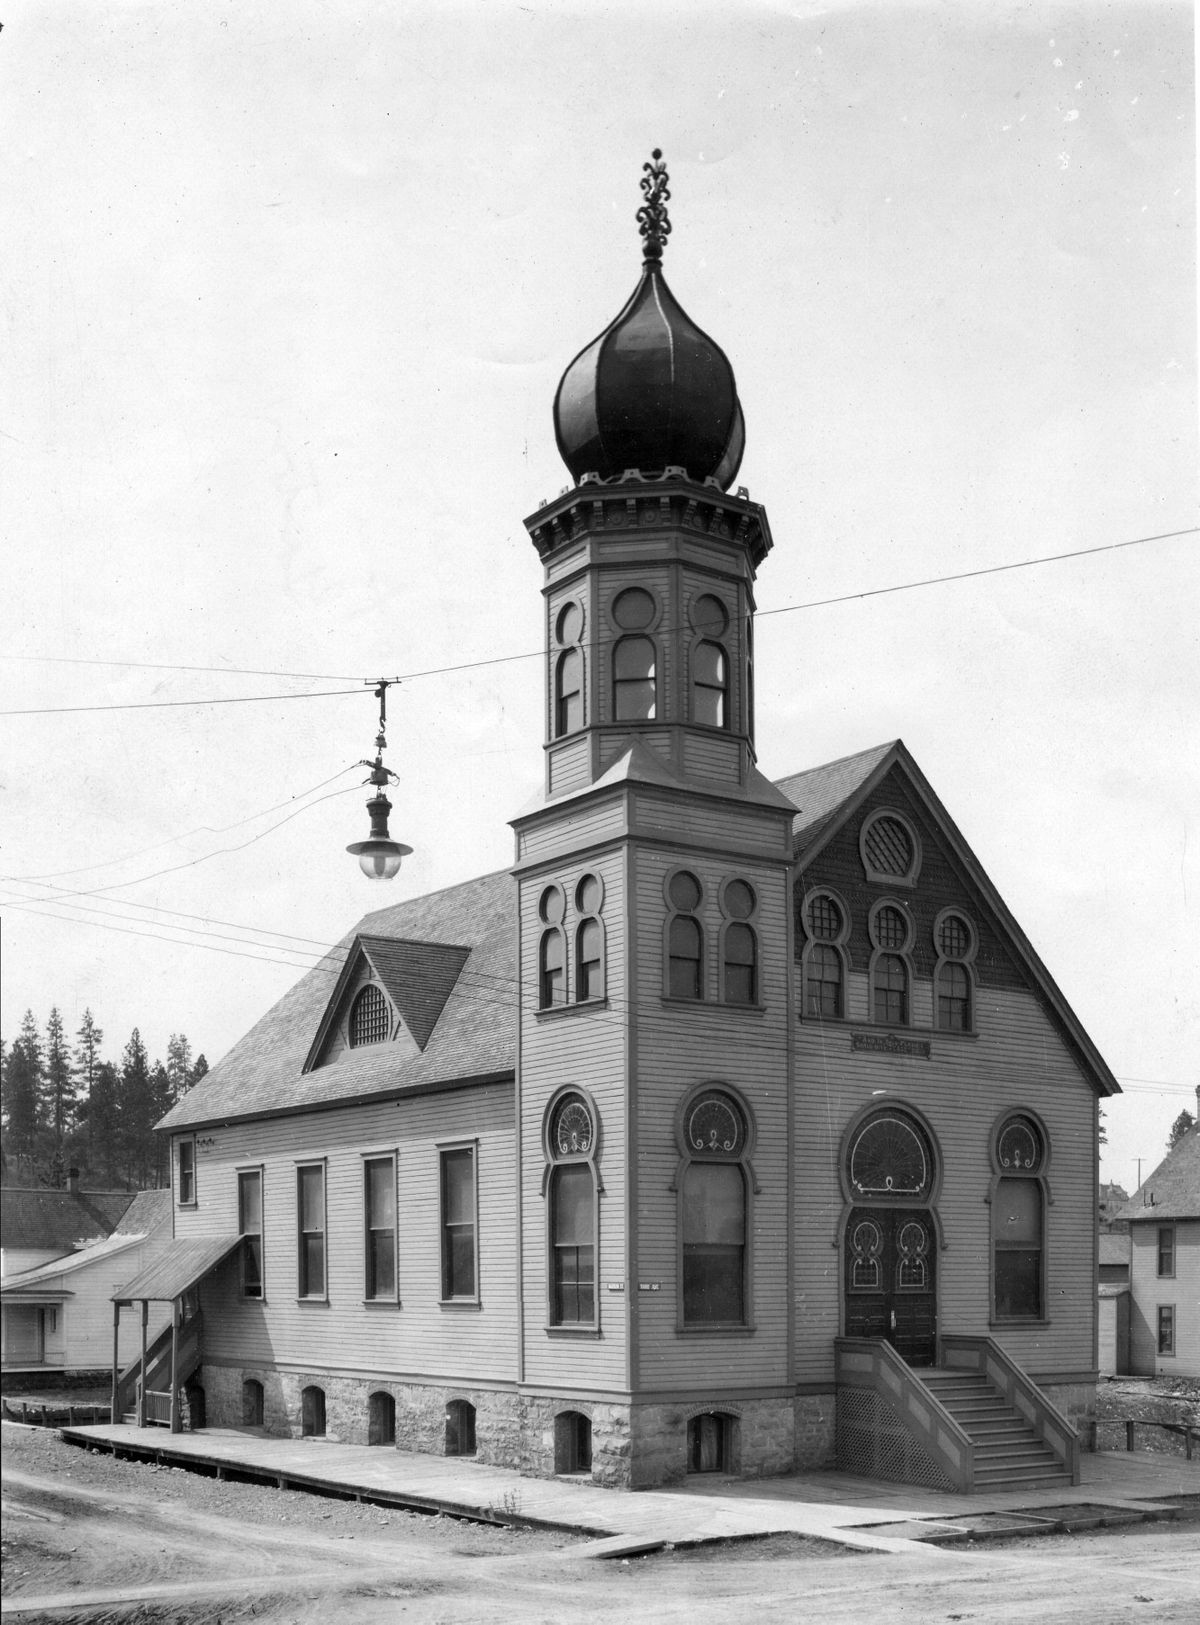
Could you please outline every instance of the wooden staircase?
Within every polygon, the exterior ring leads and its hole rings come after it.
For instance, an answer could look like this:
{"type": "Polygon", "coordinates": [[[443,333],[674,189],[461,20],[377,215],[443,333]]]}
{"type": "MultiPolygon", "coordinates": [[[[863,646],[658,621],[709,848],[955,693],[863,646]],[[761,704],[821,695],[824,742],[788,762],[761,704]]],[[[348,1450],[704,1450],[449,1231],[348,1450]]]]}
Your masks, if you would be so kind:
{"type": "Polygon", "coordinates": [[[974,1490],[982,1494],[1071,1485],[1072,1477],[1065,1464],[984,1373],[969,1370],[946,1368],[921,1370],[917,1376],[969,1437],[974,1445],[974,1490]]]}

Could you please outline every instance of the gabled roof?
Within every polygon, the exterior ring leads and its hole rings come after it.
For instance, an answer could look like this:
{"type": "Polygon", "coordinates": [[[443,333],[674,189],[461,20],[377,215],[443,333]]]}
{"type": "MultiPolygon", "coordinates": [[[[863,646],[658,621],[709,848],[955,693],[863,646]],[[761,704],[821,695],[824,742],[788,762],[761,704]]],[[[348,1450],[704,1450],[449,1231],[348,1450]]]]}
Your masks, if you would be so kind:
{"type": "MultiPolygon", "coordinates": [[[[516,1020],[516,887],[508,871],[502,871],[368,914],[323,961],[294,986],[164,1118],[159,1126],[172,1130],[281,1112],[335,1105],[458,1082],[511,1077],[515,1066],[516,1020]],[[331,1063],[304,1070],[309,1053],[355,938],[441,947],[466,956],[422,1051],[404,1056],[392,1045],[367,1045],[342,1052],[331,1063]]],[[[451,958],[429,953],[425,963],[438,965],[443,985],[451,958]]]]}
{"type": "Polygon", "coordinates": [[[146,1236],[165,1226],[170,1226],[172,1219],[172,1191],[168,1188],[137,1192],[113,1233],[118,1235],[135,1234],[146,1236]]]}
{"type": "Polygon", "coordinates": [[[116,1234],[92,1243],[76,1252],[70,1253],[7,1279],[0,1294],[6,1298],[17,1295],[42,1283],[68,1275],[103,1261],[134,1247],[146,1237],[136,1234],[116,1234]]]}
{"type": "Polygon", "coordinates": [[[901,740],[897,740],[777,782],[800,809],[794,825],[795,857],[800,868],[807,867],[886,776],[897,768],[944,842],[991,911],[1012,952],[1019,958],[1104,1096],[1121,1092],[1118,1082],[970,847],[901,740]]]}
{"type": "Polygon", "coordinates": [[[346,991],[357,978],[364,959],[374,971],[418,1048],[423,1051],[471,951],[462,946],[360,935],[353,942],[304,1065],[306,1070],[318,1064],[328,1036],[341,1014],[346,991]]]}
{"type": "Polygon", "coordinates": [[[1116,1218],[1132,1222],[1200,1218],[1200,1126],[1191,1129],[1176,1145],[1117,1214],[1116,1218]]]}
{"type": "Polygon", "coordinates": [[[134,1199],[130,1192],[73,1192],[69,1190],[33,1189],[5,1186],[0,1188],[0,1233],[6,1250],[47,1250],[55,1248],[66,1254],[79,1244],[106,1237],[112,1232],[134,1199]]]}

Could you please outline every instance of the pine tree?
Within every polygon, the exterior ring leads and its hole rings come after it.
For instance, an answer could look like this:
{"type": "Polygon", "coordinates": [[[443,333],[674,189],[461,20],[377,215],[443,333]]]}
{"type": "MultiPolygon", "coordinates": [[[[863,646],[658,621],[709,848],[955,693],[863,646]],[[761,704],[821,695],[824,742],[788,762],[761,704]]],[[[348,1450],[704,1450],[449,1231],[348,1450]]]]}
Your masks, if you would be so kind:
{"type": "Polygon", "coordinates": [[[200,1053],[191,1069],[188,1081],[188,1089],[193,1087],[209,1072],[209,1065],[204,1054],[200,1053]]]}
{"type": "Polygon", "coordinates": [[[170,1082],[170,1096],[164,1107],[164,1111],[184,1096],[191,1084],[192,1059],[190,1042],[184,1034],[172,1034],[168,1042],[166,1069],[170,1082]]]}
{"type": "Polygon", "coordinates": [[[14,1042],[3,1069],[3,1117],[7,1141],[7,1153],[18,1167],[24,1162],[26,1177],[34,1181],[44,1121],[44,1068],[40,1034],[32,1010],[26,1010],[19,1035],[14,1042]]]}
{"type": "Polygon", "coordinates": [[[58,1006],[52,1006],[46,1028],[45,1055],[45,1081],[46,1117],[53,1136],[53,1164],[56,1174],[56,1183],[61,1184],[65,1173],[64,1146],[73,1119],[76,1090],[62,1018],[58,1006]]]}
{"type": "Polygon", "coordinates": [[[148,1164],[153,1171],[153,1183],[156,1188],[161,1188],[168,1183],[165,1157],[168,1143],[164,1136],[153,1132],[153,1127],[170,1108],[173,1102],[173,1087],[168,1068],[159,1060],[154,1066],[150,1075],[150,1096],[152,1108],[147,1148],[148,1164]]]}
{"type": "Polygon", "coordinates": [[[120,1074],[120,1101],[119,1138],[122,1162],[127,1181],[141,1185],[145,1183],[151,1158],[151,1129],[155,1118],[149,1059],[139,1031],[135,1026],[123,1052],[120,1074]]]}
{"type": "Polygon", "coordinates": [[[1184,1109],[1180,1113],[1171,1127],[1167,1144],[1168,1151],[1172,1150],[1196,1125],[1196,1120],[1188,1110],[1184,1109]]]}
{"type": "Polygon", "coordinates": [[[89,1168],[109,1187],[119,1179],[122,1159],[120,1099],[121,1095],[120,1079],[116,1066],[107,1060],[96,1063],[88,1098],[86,1115],[87,1159],[89,1168]]]}

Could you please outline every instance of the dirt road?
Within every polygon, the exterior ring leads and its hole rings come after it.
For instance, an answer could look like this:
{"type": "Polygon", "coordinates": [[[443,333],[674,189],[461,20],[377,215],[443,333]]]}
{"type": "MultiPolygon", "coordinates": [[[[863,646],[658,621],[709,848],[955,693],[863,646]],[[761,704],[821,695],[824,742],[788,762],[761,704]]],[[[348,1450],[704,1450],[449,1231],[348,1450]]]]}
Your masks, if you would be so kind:
{"type": "Polygon", "coordinates": [[[753,1610],[756,1625],[804,1619],[817,1625],[896,1621],[1013,1625],[1015,1620],[1110,1625],[1143,1619],[1156,1625],[1195,1625],[1200,1618],[1200,1524],[1154,1525],[1088,1536],[1062,1536],[953,1550],[919,1547],[898,1559],[783,1538],[612,1563],[580,1557],[579,1542],[553,1534],[506,1530],[227,1482],[79,1451],[47,1433],[5,1426],[3,1613],[26,1625],[44,1618],[165,1625],[237,1625],[252,1618],[274,1625],[315,1625],[332,1617],[341,1625],[448,1625],[485,1620],[500,1625],[586,1620],[726,1623],[753,1610]]]}

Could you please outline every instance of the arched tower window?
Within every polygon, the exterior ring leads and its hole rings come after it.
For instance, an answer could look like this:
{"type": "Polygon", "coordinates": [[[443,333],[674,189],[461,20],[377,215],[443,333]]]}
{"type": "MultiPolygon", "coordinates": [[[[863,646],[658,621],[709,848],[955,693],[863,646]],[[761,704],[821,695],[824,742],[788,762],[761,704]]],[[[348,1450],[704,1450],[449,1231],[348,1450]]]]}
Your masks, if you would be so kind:
{"type": "Polygon", "coordinates": [[[934,940],[938,955],[934,973],[934,1012],[936,1027],[948,1031],[971,1031],[974,1025],[973,970],[970,962],[975,955],[976,937],[972,924],[959,910],[949,910],[939,915],[934,927],[934,940]]]}
{"type": "Polygon", "coordinates": [[[594,1327],[596,1323],[596,1260],[598,1251],[596,1148],[596,1112],[590,1100],[579,1090],[569,1089],[552,1098],[545,1121],[545,1144],[547,1159],[548,1318],[552,1326],[594,1327]]]}
{"type": "Polygon", "coordinates": [[[584,726],[584,661],[580,642],[585,622],[580,604],[572,601],[561,609],[556,620],[555,635],[560,652],[554,657],[554,704],[553,733],[556,738],[577,731],[584,726]]]}
{"type": "Polygon", "coordinates": [[[721,955],[723,997],[728,1004],[756,1005],[759,1001],[758,939],[752,921],[757,909],[757,895],[748,883],[739,879],[728,882],[723,889],[722,906],[726,921],[722,932],[721,955]]]}
{"type": "Polygon", "coordinates": [[[729,656],[725,640],[729,624],[729,615],[723,603],[712,594],[704,594],[696,601],[691,613],[691,623],[699,638],[693,647],[691,655],[692,698],[691,721],[701,725],[725,729],[730,726],[729,697],[729,656]]]}
{"type": "Polygon", "coordinates": [[[749,1303],[747,1239],[750,1232],[749,1205],[753,1183],[748,1162],[750,1146],[749,1115],[743,1103],[725,1086],[705,1086],[686,1101],[678,1124],[682,1162],[676,1185],[679,1194],[680,1322],[689,1327],[749,1324],[749,1303]]]}
{"type": "Polygon", "coordinates": [[[702,899],[702,890],[698,879],[690,871],[679,870],[670,877],[666,890],[669,911],[667,923],[667,974],[666,993],[670,998],[699,999],[703,997],[703,929],[697,915],[702,899]]]}
{"type": "Polygon", "coordinates": [[[539,940],[538,984],[538,1007],[544,1009],[563,1004],[566,999],[566,950],[562,922],[565,906],[562,890],[558,885],[550,885],[543,891],[539,905],[539,914],[544,927],[539,940]]]}
{"type": "Polygon", "coordinates": [[[603,998],[605,993],[604,930],[600,915],[604,896],[602,884],[598,876],[589,873],[581,879],[576,889],[575,900],[579,918],[575,934],[575,1001],[580,1002],[603,998]]]}
{"type": "Polygon", "coordinates": [[[911,970],[907,952],[911,938],[911,924],[906,914],[895,904],[884,902],[874,906],[871,912],[869,926],[874,951],[870,969],[870,980],[873,1021],[885,1025],[907,1025],[911,1018],[910,1000],[911,970]]]}
{"type": "Polygon", "coordinates": [[[631,587],[620,593],[612,605],[612,618],[621,635],[614,644],[612,658],[613,716],[616,721],[652,721],[657,716],[657,645],[647,632],[657,618],[658,607],[652,595],[643,588],[631,587]]]}

